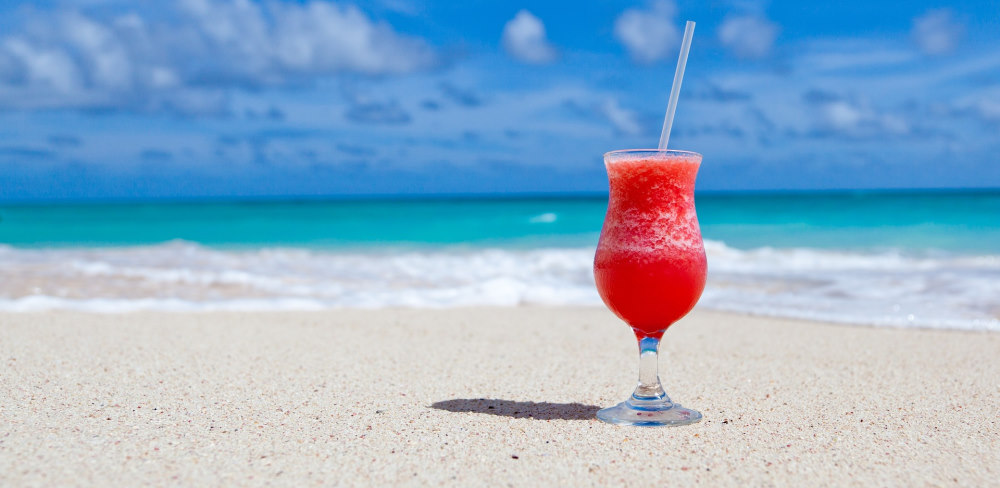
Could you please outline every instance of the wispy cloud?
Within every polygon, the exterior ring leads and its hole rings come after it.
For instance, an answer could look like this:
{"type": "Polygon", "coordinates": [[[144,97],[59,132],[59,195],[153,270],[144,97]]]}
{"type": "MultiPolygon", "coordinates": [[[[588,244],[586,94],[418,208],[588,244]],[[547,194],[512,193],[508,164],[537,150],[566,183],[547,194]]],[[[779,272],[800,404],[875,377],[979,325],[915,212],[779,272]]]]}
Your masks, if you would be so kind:
{"type": "Polygon", "coordinates": [[[900,115],[877,109],[868,101],[848,98],[835,93],[826,92],[819,90],[811,90],[802,95],[804,100],[815,118],[814,130],[811,134],[820,136],[833,134],[857,138],[883,138],[889,136],[898,136],[910,134],[910,124],[900,115]]]}
{"type": "Polygon", "coordinates": [[[49,149],[35,147],[21,146],[9,146],[7,147],[0,147],[0,163],[17,163],[23,160],[50,160],[56,158],[56,152],[49,149]]]}
{"type": "Polygon", "coordinates": [[[953,103],[951,112],[956,115],[963,116],[971,116],[994,129],[1000,128],[1000,83],[980,91],[965,95],[957,100],[953,103]]]}
{"type": "Polygon", "coordinates": [[[47,140],[52,146],[60,148],[72,148],[81,146],[83,143],[81,139],[77,136],[66,134],[54,134],[49,136],[47,140]]]}
{"type": "Polygon", "coordinates": [[[757,59],[769,56],[779,32],[779,28],[777,24],[760,15],[752,14],[727,17],[720,26],[717,33],[720,43],[728,49],[735,55],[742,58],[757,59]]]}
{"type": "Polygon", "coordinates": [[[412,119],[409,113],[404,110],[396,100],[383,101],[369,100],[359,100],[352,104],[345,113],[345,117],[349,120],[362,123],[399,125],[410,123],[412,119]]]}
{"type": "Polygon", "coordinates": [[[511,56],[523,62],[535,64],[542,64],[554,61],[557,56],[556,50],[547,38],[544,25],[540,19],[527,10],[520,10],[514,18],[507,22],[504,27],[501,40],[504,47],[511,56]]]}
{"type": "Polygon", "coordinates": [[[253,120],[283,121],[286,115],[285,115],[284,111],[274,106],[272,106],[262,110],[252,108],[248,108],[244,110],[243,114],[246,119],[253,120]]]}
{"type": "Polygon", "coordinates": [[[644,132],[637,113],[620,105],[617,99],[610,98],[600,105],[600,112],[615,128],[620,133],[626,135],[638,135],[644,132]]]}
{"type": "Polygon", "coordinates": [[[675,24],[676,7],[670,0],[655,0],[645,9],[632,8],[625,11],[615,20],[614,30],[615,36],[627,49],[633,60],[647,64],[661,60],[673,53],[680,40],[680,33],[675,24]]]}
{"type": "Polygon", "coordinates": [[[725,88],[709,80],[705,80],[698,83],[686,91],[682,92],[682,97],[702,100],[706,100],[723,103],[748,101],[753,98],[752,94],[744,90],[725,88]]]}
{"type": "Polygon", "coordinates": [[[840,72],[857,76],[868,70],[883,70],[887,68],[905,68],[911,63],[919,61],[920,55],[907,46],[899,43],[890,45],[876,39],[858,38],[835,38],[837,39],[816,40],[804,46],[805,52],[800,51],[800,55],[795,57],[796,69],[805,70],[818,75],[840,72]]]}
{"type": "Polygon", "coordinates": [[[483,101],[481,97],[471,89],[461,88],[449,82],[442,82],[439,87],[443,95],[450,100],[462,106],[469,107],[474,107],[482,105],[483,101]]]}
{"type": "Polygon", "coordinates": [[[376,155],[377,151],[372,147],[362,145],[342,143],[338,143],[336,146],[337,150],[345,154],[356,157],[371,157],[376,155]]]}
{"type": "Polygon", "coordinates": [[[173,153],[165,150],[152,148],[143,150],[140,154],[140,158],[146,162],[155,163],[163,163],[171,161],[173,158],[173,153]]]}
{"type": "Polygon", "coordinates": [[[925,54],[932,55],[946,54],[954,51],[965,32],[964,26],[954,18],[953,12],[948,9],[933,9],[914,19],[911,34],[912,39],[925,54]]]}

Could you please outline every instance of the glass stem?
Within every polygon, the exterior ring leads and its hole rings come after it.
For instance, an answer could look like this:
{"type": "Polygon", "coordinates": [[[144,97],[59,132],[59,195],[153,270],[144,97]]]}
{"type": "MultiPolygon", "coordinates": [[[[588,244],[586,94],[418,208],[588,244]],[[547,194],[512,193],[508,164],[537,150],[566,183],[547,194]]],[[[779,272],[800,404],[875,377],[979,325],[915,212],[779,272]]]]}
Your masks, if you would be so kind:
{"type": "Polygon", "coordinates": [[[670,400],[662,387],[658,374],[658,351],[659,339],[647,337],[639,341],[640,354],[639,375],[638,385],[629,401],[639,404],[653,402],[660,404],[664,403],[671,404],[670,400]]]}

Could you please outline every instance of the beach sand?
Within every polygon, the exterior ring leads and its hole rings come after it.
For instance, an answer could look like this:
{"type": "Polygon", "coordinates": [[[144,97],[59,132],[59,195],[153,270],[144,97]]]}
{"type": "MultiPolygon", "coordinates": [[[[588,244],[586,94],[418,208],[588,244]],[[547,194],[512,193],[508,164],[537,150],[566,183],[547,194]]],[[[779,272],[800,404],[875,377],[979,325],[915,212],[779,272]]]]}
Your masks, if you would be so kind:
{"type": "Polygon", "coordinates": [[[623,401],[635,383],[637,352],[630,331],[603,308],[515,308],[247,313],[142,313],[111,315],[59,312],[0,315],[0,486],[104,485],[488,485],[653,485],[698,483],[710,486],[948,485],[985,486],[1000,484],[1000,334],[855,327],[697,311],[668,331],[661,352],[661,377],[674,400],[704,413],[702,423],[680,428],[640,428],[608,425],[593,419],[596,409],[623,401]]]}

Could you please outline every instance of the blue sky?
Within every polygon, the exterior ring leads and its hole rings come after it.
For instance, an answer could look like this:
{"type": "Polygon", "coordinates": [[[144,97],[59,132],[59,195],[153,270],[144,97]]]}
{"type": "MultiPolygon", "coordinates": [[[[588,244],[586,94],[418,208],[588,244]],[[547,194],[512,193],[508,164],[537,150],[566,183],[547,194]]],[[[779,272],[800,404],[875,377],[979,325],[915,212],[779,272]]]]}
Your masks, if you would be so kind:
{"type": "Polygon", "coordinates": [[[173,2],[97,0],[23,2],[0,0],[0,200],[237,196],[548,192],[596,192],[607,185],[600,154],[612,149],[655,146],[685,19],[698,23],[670,146],[704,153],[700,190],[1000,187],[1000,2],[863,2],[736,1],[566,2],[516,2],[377,0],[356,3],[320,1],[180,0],[173,2]]]}

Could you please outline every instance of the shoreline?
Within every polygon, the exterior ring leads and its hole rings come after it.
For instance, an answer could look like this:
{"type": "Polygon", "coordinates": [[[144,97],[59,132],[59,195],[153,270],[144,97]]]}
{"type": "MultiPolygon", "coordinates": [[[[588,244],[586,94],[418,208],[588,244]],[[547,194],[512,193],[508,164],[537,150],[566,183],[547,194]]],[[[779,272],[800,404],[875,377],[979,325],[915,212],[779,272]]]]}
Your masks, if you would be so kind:
{"type": "Polygon", "coordinates": [[[0,356],[5,370],[0,383],[0,485],[205,484],[353,485],[362,484],[609,484],[685,482],[717,486],[788,484],[852,485],[927,484],[996,485],[1000,468],[1000,335],[993,332],[886,328],[770,318],[698,309],[666,332],[661,349],[661,376],[672,399],[705,415],[702,423],[678,428],[638,428],[606,425],[593,418],[595,410],[619,402],[632,390],[637,360],[633,336],[619,320],[601,307],[528,307],[344,310],[309,312],[137,312],[110,314],[71,312],[0,313],[0,356]]]}
{"type": "MultiPolygon", "coordinates": [[[[375,309],[393,306],[412,306],[432,309],[475,306],[602,306],[593,281],[593,247],[525,247],[403,248],[373,247],[367,250],[324,251],[302,248],[256,248],[228,250],[177,240],[166,245],[107,248],[24,250],[0,244],[0,266],[11,279],[0,281],[0,312],[41,310],[134,311],[144,310],[291,311],[327,310],[348,307],[375,309]]],[[[714,240],[704,240],[709,266],[708,282],[698,306],[744,313],[843,323],[943,329],[983,329],[1000,331],[1000,255],[912,255],[896,250],[865,253],[812,248],[760,248],[744,251],[714,240]]]]}
{"type": "MultiPolygon", "coordinates": [[[[92,310],[65,306],[49,308],[25,308],[20,310],[0,309],[0,317],[5,315],[76,314],[100,316],[113,316],[139,314],[191,315],[206,314],[297,314],[376,313],[382,311],[407,312],[430,312],[471,311],[485,309],[517,309],[534,310],[557,309],[588,309],[606,311],[606,306],[585,304],[565,305],[539,304],[532,303],[512,305],[464,305],[439,307],[394,305],[366,307],[333,306],[321,305],[297,308],[297,302],[293,302],[291,308],[254,308],[251,304],[246,308],[240,308],[245,303],[253,304],[253,300],[236,300],[231,303],[212,304],[223,308],[190,309],[148,308],[124,308],[117,310],[92,310]]],[[[903,324],[899,322],[859,322],[846,319],[841,320],[825,317],[814,317],[743,310],[721,309],[699,304],[691,314],[703,313],[742,316],[765,320],[791,321],[838,327],[855,327],[877,329],[958,332],[999,334],[1000,330],[1000,319],[980,319],[974,322],[976,329],[966,322],[950,325],[903,324]]],[[[58,298],[43,296],[45,300],[62,300],[58,298]]],[[[16,300],[6,300],[10,303],[29,297],[23,297],[16,300]]],[[[191,306],[202,305],[192,301],[191,306]]],[[[121,300],[126,304],[130,300],[121,300]]],[[[0,306],[5,302],[0,299],[0,306]]]]}

